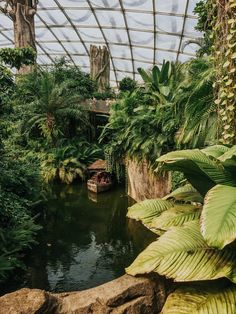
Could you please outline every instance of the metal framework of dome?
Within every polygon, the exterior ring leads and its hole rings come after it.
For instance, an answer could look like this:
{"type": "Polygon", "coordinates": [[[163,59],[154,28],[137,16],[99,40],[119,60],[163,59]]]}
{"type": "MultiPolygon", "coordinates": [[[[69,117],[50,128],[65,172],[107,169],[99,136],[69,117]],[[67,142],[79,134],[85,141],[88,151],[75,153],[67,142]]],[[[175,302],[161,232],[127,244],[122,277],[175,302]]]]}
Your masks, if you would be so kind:
{"type": "MultiPolygon", "coordinates": [[[[202,35],[194,29],[197,22],[193,10],[198,0],[59,0],[39,0],[37,12],[35,16],[35,28],[38,59],[38,64],[49,65],[54,63],[56,58],[66,56],[71,62],[85,71],[89,69],[89,48],[91,44],[98,45],[106,45],[111,56],[111,83],[116,84],[125,76],[130,76],[139,81],[138,67],[149,68],[154,64],[161,64],[163,59],[183,62],[195,56],[198,46],[195,42],[202,35]]],[[[0,14],[0,47],[10,47],[14,45],[13,26],[12,22],[5,14],[0,14]]]]}

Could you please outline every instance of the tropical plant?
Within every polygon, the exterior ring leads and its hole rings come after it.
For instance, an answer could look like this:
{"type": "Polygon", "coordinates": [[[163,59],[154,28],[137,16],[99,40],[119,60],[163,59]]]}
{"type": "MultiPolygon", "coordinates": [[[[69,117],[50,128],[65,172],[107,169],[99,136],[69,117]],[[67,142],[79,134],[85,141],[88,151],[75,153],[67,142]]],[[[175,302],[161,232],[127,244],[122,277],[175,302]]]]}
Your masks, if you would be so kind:
{"type": "Polygon", "coordinates": [[[93,98],[95,92],[96,94],[97,90],[97,85],[96,81],[92,80],[89,75],[90,74],[85,73],[79,69],[79,68],[72,65],[64,58],[59,58],[61,59],[55,60],[55,65],[51,68],[50,73],[54,76],[56,84],[59,84],[66,81],[69,83],[68,88],[75,94],[79,95],[82,99],[86,99],[93,98]]]}
{"type": "Polygon", "coordinates": [[[235,313],[236,291],[236,286],[232,284],[226,283],[222,284],[213,286],[209,284],[208,286],[204,285],[204,288],[201,284],[195,285],[190,285],[179,288],[167,298],[167,300],[162,311],[162,314],[181,314],[214,313],[222,313],[233,314],[235,313]]]}
{"type": "Polygon", "coordinates": [[[142,78],[148,90],[150,90],[155,97],[161,102],[164,99],[170,95],[171,91],[171,84],[176,84],[174,72],[177,70],[177,66],[173,64],[168,61],[163,60],[163,64],[162,64],[161,68],[155,65],[150,72],[145,70],[141,68],[138,68],[138,71],[142,78]]]}
{"type": "MultiPolygon", "coordinates": [[[[201,150],[197,149],[171,152],[158,158],[158,170],[182,171],[188,182],[162,199],[147,200],[132,206],[128,211],[128,217],[139,220],[147,227],[157,234],[161,236],[146,248],[126,270],[128,274],[134,275],[146,273],[155,272],[178,281],[201,281],[212,280],[227,277],[232,283],[236,283],[236,257],[234,247],[236,236],[236,178],[234,174],[236,165],[236,146],[229,148],[222,145],[216,145],[201,150]]],[[[206,284],[194,291],[195,298],[188,309],[195,308],[195,313],[199,313],[198,304],[207,292],[209,296],[209,307],[223,308],[230,307],[230,301],[235,299],[235,287],[231,284],[222,291],[218,290],[218,294],[222,293],[222,302],[214,304],[214,289],[206,284]]],[[[182,297],[186,299],[191,290],[186,287],[182,290],[176,291],[174,295],[170,296],[164,308],[163,313],[186,313],[186,307],[181,308],[182,304],[174,305],[173,301],[178,293],[184,293],[182,297]]]]}
{"type": "Polygon", "coordinates": [[[64,136],[72,131],[73,125],[72,120],[77,122],[78,125],[82,126],[82,129],[89,124],[86,113],[80,105],[81,98],[77,93],[73,93],[70,88],[70,82],[66,81],[59,84],[56,83],[56,79],[52,73],[45,71],[39,72],[38,70],[21,79],[19,83],[19,90],[26,89],[26,94],[22,96],[21,102],[26,98],[28,102],[19,104],[21,105],[23,114],[24,114],[22,123],[24,132],[29,138],[30,136],[37,137],[41,137],[49,143],[55,143],[62,135],[64,136]],[[32,78],[35,82],[31,82],[32,78]]]}
{"type": "Polygon", "coordinates": [[[156,157],[165,152],[169,151],[175,147],[175,135],[179,127],[180,121],[182,117],[176,112],[175,104],[173,98],[177,88],[178,82],[176,79],[181,77],[181,71],[179,66],[163,61],[163,65],[160,69],[155,66],[151,73],[138,69],[144,80],[144,86],[139,87],[131,93],[128,94],[112,106],[109,122],[105,127],[101,135],[101,139],[108,142],[106,151],[108,155],[113,155],[116,160],[122,159],[125,155],[138,160],[147,160],[150,165],[154,164],[156,157]]]}
{"type": "Polygon", "coordinates": [[[0,78],[1,94],[12,87],[14,85],[13,80],[13,75],[10,70],[5,67],[6,66],[0,65],[0,78]]]}
{"type": "Polygon", "coordinates": [[[196,58],[182,65],[183,76],[183,80],[180,85],[179,92],[175,94],[174,99],[176,104],[177,112],[182,112],[183,116],[182,124],[178,130],[176,138],[177,142],[180,147],[202,147],[215,144],[219,136],[218,132],[220,123],[218,116],[218,110],[216,105],[214,102],[214,95],[213,86],[215,79],[215,74],[212,62],[206,58],[196,58]]]}
{"type": "Polygon", "coordinates": [[[46,183],[48,183],[57,179],[58,179],[62,182],[67,184],[71,184],[76,178],[84,179],[85,175],[85,169],[86,169],[85,165],[80,162],[75,158],[72,157],[64,159],[63,158],[59,158],[59,154],[57,149],[57,154],[49,153],[47,153],[46,159],[41,162],[41,173],[42,177],[46,183]]]}
{"type": "Polygon", "coordinates": [[[47,183],[57,180],[67,184],[71,184],[75,179],[79,179],[84,180],[86,173],[86,166],[98,159],[103,158],[103,153],[102,149],[95,144],[89,143],[85,141],[78,141],[77,145],[72,145],[66,146],[65,144],[60,147],[54,148],[50,150],[43,152],[34,154],[38,158],[40,162],[41,174],[43,179],[47,183]]]}

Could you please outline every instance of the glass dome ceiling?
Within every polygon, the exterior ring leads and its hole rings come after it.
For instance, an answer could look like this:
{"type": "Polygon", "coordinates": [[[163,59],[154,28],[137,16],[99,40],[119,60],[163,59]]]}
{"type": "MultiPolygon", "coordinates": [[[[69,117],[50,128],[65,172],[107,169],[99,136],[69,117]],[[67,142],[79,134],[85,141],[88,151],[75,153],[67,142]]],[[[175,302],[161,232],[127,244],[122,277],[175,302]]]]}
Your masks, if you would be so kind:
{"type": "MultiPolygon", "coordinates": [[[[48,65],[52,64],[56,58],[65,57],[83,70],[89,71],[89,49],[91,44],[100,45],[106,45],[110,53],[111,59],[111,84],[116,85],[124,76],[130,76],[139,81],[139,76],[137,72],[137,67],[149,68],[154,64],[161,64],[163,60],[178,61],[184,62],[195,56],[195,52],[199,47],[193,42],[202,35],[194,29],[197,22],[196,16],[194,16],[193,10],[198,0],[59,0],[39,0],[37,13],[35,17],[35,30],[39,64],[48,65]]],[[[0,47],[13,47],[13,23],[9,18],[0,13],[0,47]]]]}

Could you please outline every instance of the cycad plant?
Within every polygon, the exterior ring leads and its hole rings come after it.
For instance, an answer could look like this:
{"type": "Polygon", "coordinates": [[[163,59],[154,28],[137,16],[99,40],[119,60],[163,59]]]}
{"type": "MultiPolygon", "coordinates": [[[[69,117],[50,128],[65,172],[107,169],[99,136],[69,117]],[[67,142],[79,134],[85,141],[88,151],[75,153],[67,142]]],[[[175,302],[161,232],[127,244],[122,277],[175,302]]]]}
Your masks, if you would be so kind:
{"type": "Polygon", "coordinates": [[[38,70],[23,78],[18,87],[20,91],[25,90],[24,95],[21,100],[21,107],[24,112],[23,130],[28,137],[31,136],[35,137],[39,136],[46,140],[49,143],[55,143],[58,138],[66,135],[71,130],[69,130],[72,125],[71,121],[77,121],[77,124],[83,126],[88,125],[87,114],[80,105],[81,96],[70,90],[70,81],[65,81],[61,83],[56,82],[55,76],[50,72],[38,70]]]}
{"type": "Polygon", "coordinates": [[[194,285],[188,284],[179,288],[169,296],[163,310],[163,314],[170,313],[235,313],[236,291],[235,285],[236,281],[236,256],[234,247],[236,236],[236,146],[231,148],[221,145],[217,145],[200,150],[198,149],[171,152],[157,159],[158,169],[180,171],[184,173],[187,183],[162,199],[146,200],[131,207],[128,211],[128,217],[139,220],[147,227],[160,236],[157,240],[149,245],[126,270],[128,274],[134,275],[155,272],[180,282],[206,281],[205,284],[194,285]],[[224,277],[228,278],[227,282],[217,281],[214,285],[209,284],[209,280],[219,279],[224,277]],[[181,302],[176,302],[177,298],[181,302]]]}

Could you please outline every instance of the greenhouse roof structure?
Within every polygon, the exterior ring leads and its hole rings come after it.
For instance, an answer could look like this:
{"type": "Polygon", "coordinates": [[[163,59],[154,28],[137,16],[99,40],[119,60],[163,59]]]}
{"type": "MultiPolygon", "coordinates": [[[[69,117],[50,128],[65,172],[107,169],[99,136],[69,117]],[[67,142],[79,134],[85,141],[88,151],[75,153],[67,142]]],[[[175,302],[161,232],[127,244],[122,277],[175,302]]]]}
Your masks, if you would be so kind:
{"type": "MultiPolygon", "coordinates": [[[[196,51],[199,47],[196,43],[201,36],[195,29],[197,20],[193,10],[198,0],[59,0],[39,0],[37,12],[35,16],[35,24],[36,40],[39,64],[48,65],[52,64],[56,58],[65,56],[74,64],[79,66],[85,71],[89,69],[89,49],[91,44],[107,46],[111,59],[111,81],[114,85],[124,77],[129,76],[139,81],[137,67],[149,68],[154,64],[161,64],[163,59],[183,62],[195,56],[196,51]]],[[[13,22],[1,12],[0,19],[0,47],[10,47],[14,45],[13,22]]]]}

